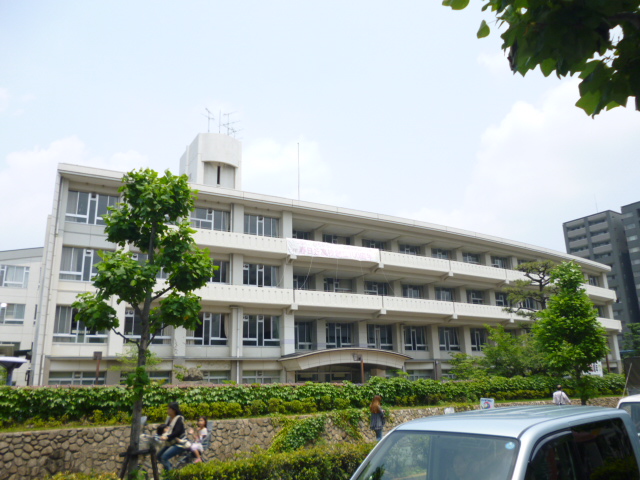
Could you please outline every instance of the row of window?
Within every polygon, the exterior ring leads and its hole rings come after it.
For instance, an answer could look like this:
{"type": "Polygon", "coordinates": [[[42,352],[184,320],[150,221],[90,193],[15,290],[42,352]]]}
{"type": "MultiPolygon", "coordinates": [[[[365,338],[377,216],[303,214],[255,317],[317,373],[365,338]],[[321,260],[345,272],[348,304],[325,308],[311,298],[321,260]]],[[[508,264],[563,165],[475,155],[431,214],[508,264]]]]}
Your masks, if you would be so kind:
{"type": "MultiPolygon", "coordinates": [[[[96,379],[96,372],[62,372],[50,371],[48,385],[105,385],[105,373],[101,372],[96,379]]],[[[243,370],[242,375],[242,384],[251,384],[255,383],[264,384],[277,383],[281,381],[281,373],[277,370],[267,370],[263,371],[249,370],[243,370]]],[[[203,381],[212,384],[222,384],[230,381],[230,371],[219,370],[209,371],[205,370],[200,372],[203,374],[203,381]]],[[[152,371],[148,371],[150,380],[160,382],[171,382],[171,371],[152,371]]],[[[126,375],[122,375],[122,383],[126,375]]]]}
{"type": "MultiPolygon", "coordinates": [[[[98,225],[104,225],[103,217],[107,212],[108,207],[117,205],[118,197],[114,196],[73,191],[69,191],[66,215],[66,220],[71,222],[98,225]]],[[[190,217],[191,225],[196,228],[223,231],[230,231],[230,212],[208,208],[195,208],[190,217]]],[[[244,214],[244,233],[254,235],[272,237],[279,237],[279,219],[260,215],[244,214]]],[[[323,242],[338,244],[352,245],[352,238],[331,234],[323,234],[323,242]]],[[[423,255],[423,249],[420,245],[399,244],[399,252],[411,255],[423,255]]],[[[431,256],[435,258],[450,260],[454,257],[452,250],[440,248],[431,248],[431,256]]],[[[491,256],[491,267],[510,269],[509,257],[491,256]]],[[[384,250],[388,250],[387,242],[370,239],[362,239],[362,246],[384,250]]],[[[481,265],[481,253],[463,252],[463,262],[481,265]]],[[[313,237],[310,231],[293,230],[293,238],[309,240],[313,237]]],[[[519,264],[528,260],[518,260],[519,264]]]]}
{"type": "Polygon", "coordinates": [[[17,288],[27,288],[29,279],[29,266],[0,265],[0,287],[17,288]]]}

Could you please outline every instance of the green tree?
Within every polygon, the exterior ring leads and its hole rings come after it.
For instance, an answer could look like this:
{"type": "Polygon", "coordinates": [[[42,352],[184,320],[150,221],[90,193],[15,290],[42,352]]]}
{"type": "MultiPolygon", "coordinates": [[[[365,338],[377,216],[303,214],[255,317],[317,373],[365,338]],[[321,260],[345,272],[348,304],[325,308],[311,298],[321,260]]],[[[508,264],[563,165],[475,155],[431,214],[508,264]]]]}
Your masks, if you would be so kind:
{"type": "Polygon", "coordinates": [[[539,320],[533,325],[533,331],[540,351],[544,354],[547,366],[559,375],[568,374],[572,376],[583,405],[590,397],[589,376],[584,374],[589,370],[591,364],[600,360],[608,353],[606,331],[597,319],[598,313],[582,286],[585,282],[581,267],[574,262],[567,262],[561,264],[552,271],[551,278],[557,288],[556,294],[549,300],[547,309],[541,312],[539,320]]]}
{"type": "Polygon", "coordinates": [[[551,274],[556,265],[553,261],[542,261],[526,262],[517,266],[516,270],[521,271],[527,279],[519,279],[515,281],[513,286],[506,287],[502,290],[507,293],[510,306],[505,308],[505,310],[523,317],[529,320],[536,320],[540,311],[546,309],[548,300],[555,291],[555,287],[551,282],[551,274]]]}
{"type": "MultiPolygon", "coordinates": [[[[194,206],[195,192],[190,189],[186,175],[176,176],[167,171],[162,177],[149,168],[124,174],[121,188],[122,202],[104,218],[107,240],[120,248],[113,252],[100,252],[102,261],[96,265],[97,273],[93,280],[95,291],[80,294],[73,307],[78,309],[77,319],[92,329],[100,330],[111,329],[118,335],[119,320],[112,305],[113,300],[130,305],[140,322],[140,339],[125,339],[137,345],[137,367],[127,378],[127,384],[133,391],[132,424],[130,447],[133,452],[139,448],[140,424],[144,392],[150,381],[145,367],[149,357],[149,346],[153,338],[167,326],[195,329],[199,322],[200,298],[192,292],[206,285],[208,279],[214,275],[215,267],[207,251],[199,249],[192,237],[193,232],[187,220],[194,206]],[[134,259],[131,248],[146,255],[146,260],[140,261],[134,259]],[[158,283],[157,278],[162,270],[166,276],[166,281],[158,283]]],[[[129,473],[137,469],[137,459],[130,463],[129,473]]]]}
{"type": "Polygon", "coordinates": [[[628,331],[624,333],[623,338],[623,349],[625,352],[623,355],[625,358],[628,357],[640,356],[640,323],[633,323],[627,325],[628,331]]]}
{"type": "MultiPolygon", "coordinates": [[[[503,50],[507,51],[511,70],[524,76],[529,71],[538,67],[546,77],[555,72],[558,77],[577,75],[581,78],[580,89],[580,98],[576,104],[588,114],[594,116],[603,110],[626,105],[628,97],[635,97],[635,108],[640,111],[640,0],[484,0],[482,9],[494,12],[498,26],[507,26],[501,35],[503,50]]],[[[443,0],[443,5],[459,10],[466,8],[470,0],[443,0]]],[[[490,34],[490,28],[483,19],[477,35],[480,39],[490,34]]]]}
{"type": "Polygon", "coordinates": [[[501,325],[493,327],[487,325],[489,342],[483,348],[484,357],[480,359],[480,364],[486,368],[488,373],[504,377],[525,376],[546,372],[543,356],[538,350],[532,333],[527,331],[520,335],[514,336],[501,325]]]}
{"type": "Polygon", "coordinates": [[[464,380],[482,378],[487,377],[487,372],[481,365],[480,358],[463,353],[454,353],[449,361],[451,367],[449,373],[455,375],[456,379],[464,380]]]}

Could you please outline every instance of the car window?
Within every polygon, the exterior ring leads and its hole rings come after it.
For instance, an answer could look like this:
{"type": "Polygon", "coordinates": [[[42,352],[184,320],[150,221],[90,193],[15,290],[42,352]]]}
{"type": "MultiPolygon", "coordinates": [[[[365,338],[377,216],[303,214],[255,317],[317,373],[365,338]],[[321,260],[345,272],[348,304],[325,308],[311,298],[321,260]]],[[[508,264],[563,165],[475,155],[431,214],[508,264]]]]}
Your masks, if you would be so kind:
{"type": "Polygon", "coordinates": [[[544,439],[534,450],[533,457],[527,467],[526,480],[612,480],[616,479],[633,480],[640,480],[640,474],[633,449],[622,419],[611,419],[577,426],[544,439]]]}
{"type": "Polygon", "coordinates": [[[628,412],[630,415],[638,431],[640,431],[640,403],[631,402],[633,403],[621,403],[618,407],[628,412]]]}
{"type": "Polygon", "coordinates": [[[514,438],[478,435],[425,432],[395,431],[388,435],[367,460],[362,472],[355,478],[359,480],[507,480],[511,478],[511,473],[517,454],[519,443],[514,438]]]}

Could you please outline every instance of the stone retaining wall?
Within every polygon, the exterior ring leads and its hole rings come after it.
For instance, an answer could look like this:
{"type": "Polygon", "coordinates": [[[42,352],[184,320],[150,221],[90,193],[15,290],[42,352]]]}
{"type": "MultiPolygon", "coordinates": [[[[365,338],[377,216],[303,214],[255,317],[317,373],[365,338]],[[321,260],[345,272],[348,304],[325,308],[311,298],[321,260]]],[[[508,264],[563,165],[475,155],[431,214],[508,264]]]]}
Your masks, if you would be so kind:
{"type": "MultiPolygon", "coordinates": [[[[0,433],[0,480],[27,480],[44,478],[52,474],[65,471],[80,472],[118,472],[121,461],[117,454],[126,451],[131,430],[127,427],[98,427],[96,428],[78,428],[62,430],[17,432],[18,433],[0,433]]],[[[211,446],[207,454],[208,458],[228,459],[238,453],[251,451],[255,447],[268,448],[277,431],[269,418],[219,420],[214,423],[211,446]]],[[[385,431],[407,421],[428,416],[444,414],[444,407],[424,407],[393,410],[390,421],[386,426],[385,431]]],[[[354,441],[343,431],[329,421],[323,438],[332,443],[354,441]]],[[[592,400],[591,404],[606,407],[616,407],[619,397],[592,400]]],[[[368,421],[362,421],[359,426],[367,441],[375,441],[375,433],[369,429],[368,421]]],[[[547,401],[525,403],[529,405],[541,405],[551,403],[547,401]]],[[[523,403],[499,404],[498,407],[518,405],[523,403]]]]}

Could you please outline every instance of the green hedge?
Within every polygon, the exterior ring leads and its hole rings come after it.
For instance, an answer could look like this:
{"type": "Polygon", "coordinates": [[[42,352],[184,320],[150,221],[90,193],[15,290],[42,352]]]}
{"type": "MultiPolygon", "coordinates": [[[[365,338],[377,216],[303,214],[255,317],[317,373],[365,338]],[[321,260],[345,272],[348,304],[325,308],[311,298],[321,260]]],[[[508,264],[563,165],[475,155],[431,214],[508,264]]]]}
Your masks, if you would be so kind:
{"type": "MultiPolygon", "coordinates": [[[[492,377],[480,380],[462,381],[409,380],[402,377],[388,378],[374,377],[363,386],[346,382],[341,384],[311,383],[299,385],[278,384],[262,385],[176,386],[151,386],[145,396],[145,413],[153,420],[164,419],[168,401],[178,401],[189,418],[204,414],[212,418],[225,418],[272,413],[302,413],[366,407],[376,393],[381,395],[386,405],[404,406],[437,404],[443,402],[475,402],[481,397],[492,397],[497,399],[538,398],[550,398],[559,379],[547,377],[516,377],[512,378],[492,377]]],[[[6,424],[36,419],[59,419],[74,420],[99,418],[115,418],[131,410],[131,392],[124,386],[104,386],[86,387],[64,386],[60,387],[0,387],[0,420],[6,424]]],[[[624,375],[611,374],[604,377],[594,377],[594,386],[599,395],[621,395],[624,389],[624,375]]],[[[565,387],[571,391],[571,383],[563,380],[565,387]]]]}
{"type": "Polygon", "coordinates": [[[330,480],[348,480],[372,448],[374,444],[352,444],[346,443],[299,450],[289,453],[280,453],[276,454],[264,452],[248,457],[226,462],[216,461],[192,465],[171,473],[170,478],[177,480],[330,480]]]}

